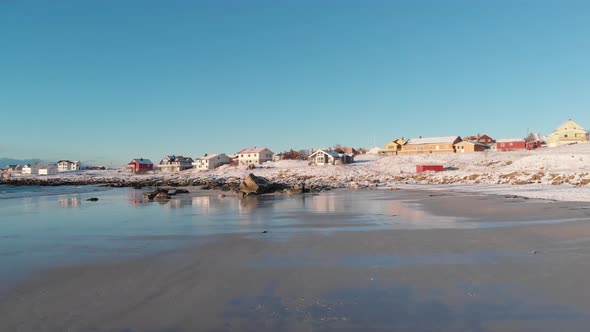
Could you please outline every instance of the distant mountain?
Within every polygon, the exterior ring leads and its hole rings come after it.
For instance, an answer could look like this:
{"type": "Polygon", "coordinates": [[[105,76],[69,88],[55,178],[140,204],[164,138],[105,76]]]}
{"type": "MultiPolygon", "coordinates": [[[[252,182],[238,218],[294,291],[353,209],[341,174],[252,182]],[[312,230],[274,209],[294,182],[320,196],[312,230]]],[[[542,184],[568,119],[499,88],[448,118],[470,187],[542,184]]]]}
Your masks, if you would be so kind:
{"type": "Polygon", "coordinates": [[[42,163],[47,163],[40,159],[22,159],[24,160],[19,159],[5,158],[0,158],[0,169],[4,169],[7,165],[19,164],[23,165],[24,164],[29,164],[37,162],[42,163]]]}

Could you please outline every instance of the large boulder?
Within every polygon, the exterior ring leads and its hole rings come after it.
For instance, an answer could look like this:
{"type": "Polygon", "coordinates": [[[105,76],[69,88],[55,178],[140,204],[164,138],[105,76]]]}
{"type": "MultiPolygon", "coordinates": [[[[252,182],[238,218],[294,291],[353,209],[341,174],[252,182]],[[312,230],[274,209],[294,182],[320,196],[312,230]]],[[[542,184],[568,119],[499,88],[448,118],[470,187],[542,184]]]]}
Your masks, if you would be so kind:
{"type": "Polygon", "coordinates": [[[245,195],[258,194],[263,194],[270,193],[285,189],[288,187],[285,185],[272,182],[265,178],[256,176],[251,173],[240,183],[239,191],[245,195]]]}
{"type": "Polygon", "coordinates": [[[149,200],[160,199],[169,199],[171,198],[167,189],[156,189],[155,191],[151,192],[147,192],[143,194],[144,198],[145,199],[149,200]]]}

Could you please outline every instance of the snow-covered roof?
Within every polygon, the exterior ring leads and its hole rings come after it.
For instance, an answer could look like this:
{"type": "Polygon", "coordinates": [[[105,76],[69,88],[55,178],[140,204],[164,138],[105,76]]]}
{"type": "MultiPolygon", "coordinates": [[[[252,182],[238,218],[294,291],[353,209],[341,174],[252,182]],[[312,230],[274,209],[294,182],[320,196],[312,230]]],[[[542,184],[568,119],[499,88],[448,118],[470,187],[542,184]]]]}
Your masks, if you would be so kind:
{"type": "Polygon", "coordinates": [[[310,157],[318,153],[323,153],[331,156],[335,158],[340,158],[341,154],[333,150],[325,150],[321,149],[316,151],[309,156],[310,157]]]}
{"type": "Polygon", "coordinates": [[[213,159],[219,156],[225,155],[224,153],[221,153],[217,154],[208,154],[202,157],[197,158],[197,160],[208,160],[213,159]]]}
{"type": "Polygon", "coordinates": [[[484,146],[484,147],[488,145],[475,141],[471,140],[465,140],[463,141],[455,144],[459,144],[465,142],[473,144],[473,145],[484,146]]]}
{"type": "Polygon", "coordinates": [[[250,148],[242,150],[243,151],[238,152],[238,154],[251,153],[259,153],[265,150],[269,150],[267,148],[263,147],[258,148],[254,147],[255,148],[250,148]]]}
{"type": "Polygon", "coordinates": [[[526,141],[522,138],[510,138],[506,139],[499,139],[498,138],[497,143],[516,142],[522,142],[526,141]]]}
{"type": "Polygon", "coordinates": [[[134,161],[139,164],[150,165],[148,164],[153,164],[149,159],[137,158],[135,159],[133,159],[132,162],[134,161]]]}
{"type": "Polygon", "coordinates": [[[412,138],[407,141],[407,145],[432,144],[438,143],[445,144],[453,144],[456,140],[461,138],[458,136],[445,136],[443,137],[434,137],[416,138],[412,138]]]}

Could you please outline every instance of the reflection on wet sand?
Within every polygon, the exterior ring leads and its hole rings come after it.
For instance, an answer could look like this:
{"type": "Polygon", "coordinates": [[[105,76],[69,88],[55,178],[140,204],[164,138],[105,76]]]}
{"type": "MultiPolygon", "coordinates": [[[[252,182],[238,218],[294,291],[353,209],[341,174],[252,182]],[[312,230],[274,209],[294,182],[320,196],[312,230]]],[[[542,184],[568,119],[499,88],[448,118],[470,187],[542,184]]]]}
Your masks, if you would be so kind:
{"type": "Polygon", "coordinates": [[[61,197],[58,199],[58,203],[61,208],[68,208],[79,207],[80,205],[80,201],[81,201],[79,197],[61,197]]]}
{"type": "Polygon", "coordinates": [[[235,298],[226,303],[224,317],[230,326],[238,326],[243,330],[264,331],[297,330],[331,331],[335,330],[358,331],[372,330],[383,331],[414,331],[418,332],[443,331],[471,331],[475,332],[496,331],[549,331],[548,326],[554,327],[567,325],[571,330],[582,331],[588,322],[589,316],[574,307],[531,302],[504,293],[502,300],[494,299],[483,300],[469,298],[458,304],[452,304],[445,301],[443,296],[432,294],[420,294],[411,287],[388,287],[347,288],[329,292],[309,298],[303,296],[293,297],[281,296],[275,289],[269,288],[261,289],[259,293],[235,298]],[[502,326],[507,329],[490,329],[491,326],[502,326]]]}

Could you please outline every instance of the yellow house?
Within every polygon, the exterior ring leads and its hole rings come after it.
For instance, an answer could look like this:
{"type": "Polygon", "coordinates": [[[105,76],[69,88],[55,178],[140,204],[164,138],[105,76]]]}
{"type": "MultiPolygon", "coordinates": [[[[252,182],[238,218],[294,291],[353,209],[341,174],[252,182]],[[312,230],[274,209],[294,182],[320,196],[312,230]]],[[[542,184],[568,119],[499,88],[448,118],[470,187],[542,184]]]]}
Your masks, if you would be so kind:
{"type": "Polygon", "coordinates": [[[391,141],[385,144],[385,148],[381,150],[381,152],[379,153],[386,154],[398,154],[402,149],[402,148],[407,142],[400,138],[391,141]]]}
{"type": "Polygon", "coordinates": [[[400,152],[400,154],[411,154],[434,153],[455,153],[456,151],[455,145],[463,140],[458,136],[447,136],[445,137],[441,137],[413,138],[409,139],[400,152]]]}
{"type": "Polygon", "coordinates": [[[572,120],[570,119],[556,129],[549,135],[547,137],[547,142],[548,146],[556,146],[561,144],[565,144],[575,142],[580,142],[589,141],[589,133],[581,126],[572,120]]]}

